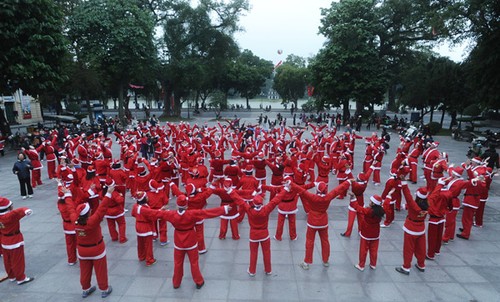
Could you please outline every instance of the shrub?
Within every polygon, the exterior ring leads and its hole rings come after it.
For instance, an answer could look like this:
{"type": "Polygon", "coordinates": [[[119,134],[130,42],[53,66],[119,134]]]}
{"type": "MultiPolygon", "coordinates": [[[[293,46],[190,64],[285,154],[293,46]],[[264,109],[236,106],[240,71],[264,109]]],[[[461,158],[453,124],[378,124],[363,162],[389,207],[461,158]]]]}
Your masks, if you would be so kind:
{"type": "Polygon", "coordinates": [[[436,122],[431,122],[427,124],[426,127],[428,127],[431,135],[436,135],[441,129],[442,128],[440,123],[436,122]]]}

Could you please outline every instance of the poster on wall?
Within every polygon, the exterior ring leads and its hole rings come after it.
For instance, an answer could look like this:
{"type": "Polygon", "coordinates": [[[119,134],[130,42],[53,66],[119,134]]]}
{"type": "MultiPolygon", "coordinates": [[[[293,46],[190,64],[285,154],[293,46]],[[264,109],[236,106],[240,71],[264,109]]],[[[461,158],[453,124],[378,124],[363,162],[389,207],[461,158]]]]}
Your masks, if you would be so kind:
{"type": "Polygon", "coordinates": [[[31,109],[31,98],[28,96],[22,96],[21,102],[21,106],[23,114],[23,119],[30,119],[32,118],[31,109]]]}

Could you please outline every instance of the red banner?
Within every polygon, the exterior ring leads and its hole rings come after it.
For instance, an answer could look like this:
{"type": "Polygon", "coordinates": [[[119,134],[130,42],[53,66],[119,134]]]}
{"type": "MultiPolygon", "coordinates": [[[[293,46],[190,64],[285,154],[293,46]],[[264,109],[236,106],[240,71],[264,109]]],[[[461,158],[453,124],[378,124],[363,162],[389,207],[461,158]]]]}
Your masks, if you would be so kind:
{"type": "Polygon", "coordinates": [[[143,89],[144,87],[145,86],[134,85],[129,83],[129,87],[133,89],[143,89]]]}

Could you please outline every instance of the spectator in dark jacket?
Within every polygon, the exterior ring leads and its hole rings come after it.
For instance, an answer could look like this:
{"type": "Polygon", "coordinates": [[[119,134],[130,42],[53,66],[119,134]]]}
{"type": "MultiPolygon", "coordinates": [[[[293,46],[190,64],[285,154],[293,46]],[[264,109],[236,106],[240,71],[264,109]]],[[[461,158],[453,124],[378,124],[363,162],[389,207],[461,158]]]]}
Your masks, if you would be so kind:
{"type": "Polygon", "coordinates": [[[28,198],[32,198],[33,190],[31,184],[30,175],[30,171],[32,168],[30,160],[25,159],[25,155],[23,153],[19,153],[17,162],[14,165],[13,170],[12,168],[13,173],[17,175],[20,185],[20,189],[22,198],[24,199],[28,198]]]}

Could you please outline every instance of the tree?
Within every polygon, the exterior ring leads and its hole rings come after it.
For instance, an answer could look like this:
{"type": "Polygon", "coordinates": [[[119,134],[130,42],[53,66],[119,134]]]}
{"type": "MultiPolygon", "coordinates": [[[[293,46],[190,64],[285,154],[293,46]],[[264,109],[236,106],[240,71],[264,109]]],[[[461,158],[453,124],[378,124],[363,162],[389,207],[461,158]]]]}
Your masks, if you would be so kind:
{"type": "Polygon", "coordinates": [[[289,55],[284,63],[276,69],[276,74],[275,74],[273,87],[278,93],[282,99],[284,104],[289,102],[293,102],[296,109],[298,99],[304,96],[309,77],[309,71],[305,66],[305,60],[299,57],[293,55],[289,55]]]}
{"type": "Polygon", "coordinates": [[[323,102],[336,105],[344,104],[344,116],[349,116],[349,100],[356,101],[357,111],[361,111],[363,107],[381,103],[383,95],[388,85],[385,62],[379,55],[379,42],[376,31],[378,26],[375,1],[355,1],[351,0],[333,3],[330,9],[323,11],[322,25],[319,31],[328,38],[324,47],[311,62],[310,67],[312,75],[312,83],[315,88],[315,96],[319,97],[323,102]]]}
{"type": "Polygon", "coordinates": [[[242,97],[245,97],[247,108],[250,108],[249,99],[253,98],[261,92],[261,89],[265,82],[271,75],[273,71],[273,63],[262,59],[256,56],[249,50],[244,50],[238,57],[230,70],[231,76],[234,81],[233,85],[235,90],[239,92],[242,97]]]}
{"type": "Polygon", "coordinates": [[[217,89],[227,92],[230,88],[228,74],[230,63],[237,58],[239,52],[238,47],[232,35],[238,28],[237,23],[242,12],[248,9],[248,1],[240,0],[225,2],[218,2],[210,0],[202,0],[196,7],[192,7],[188,2],[179,3],[164,24],[164,35],[163,39],[164,47],[163,77],[167,87],[165,97],[167,101],[172,97],[174,101],[174,107],[171,113],[170,103],[166,102],[165,113],[180,116],[181,100],[193,95],[206,95],[217,89]],[[197,80],[201,75],[201,81],[197,80]]]}
{"type": "Polygon", "coordinates": [[[23,1],[9,0],[3,0],[0,6],[0,93],[11,93],[19,88],[32,95],[38,95],[48,90],[52,90],[66,78],[60,71],[61,62],[66,52],[66,41],[62,33],[62,13],[58,6],[51,0],[27,0],[23,1]]]}
{"type": "Polygon", "coordinates": [[[153,43],[154,20],[150,12],[138,6],[138,2],[134,0],[89,0],[81,3],[74,11],[68,22],[68,35],[72,42],[74,54],[81,66],[90,66],[97,70],[102,70],[108,78],[118,96],[118,110],[121,121],[125,125],[124,93],[130,82],[134,80],[140,83],[143,79],[138,79],[137,75],[146,75],[150,67],[155,65],[156,55],[156,49],[153,43]]]}

